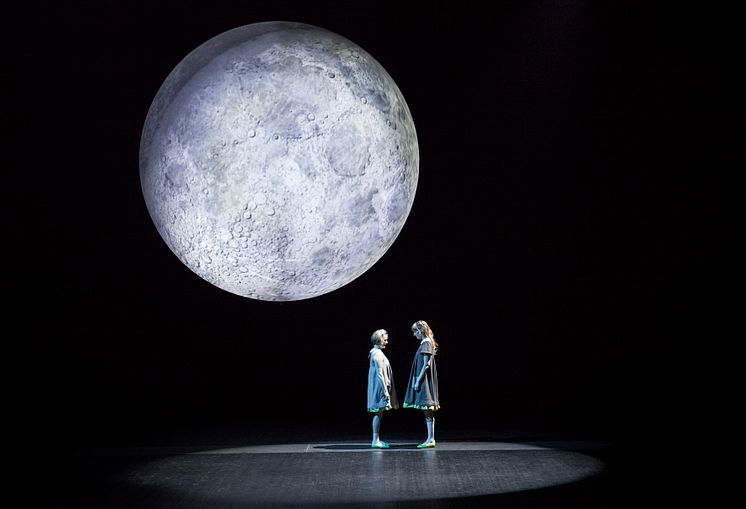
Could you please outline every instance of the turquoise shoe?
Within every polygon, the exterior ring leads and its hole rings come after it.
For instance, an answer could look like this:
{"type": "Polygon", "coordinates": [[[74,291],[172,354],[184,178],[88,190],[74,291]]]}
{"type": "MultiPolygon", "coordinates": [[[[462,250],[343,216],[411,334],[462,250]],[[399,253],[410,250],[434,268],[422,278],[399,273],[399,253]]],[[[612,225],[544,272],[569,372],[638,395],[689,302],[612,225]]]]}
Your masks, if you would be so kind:
{"type": "Polygon", "coordinates": [[[387,449],[390,448],[390,444],[385,442],[381,442],[380,444],[373,444],[372,443],[371,448],[383,449],[387,449]]]}
{"type": "Polygon", "coordinates": [[[431,442],[425,442],[417,445],[417,448],[423,449],[426,448],[434,448],[436,447],[436,443],[434,440],[431,442]]]}

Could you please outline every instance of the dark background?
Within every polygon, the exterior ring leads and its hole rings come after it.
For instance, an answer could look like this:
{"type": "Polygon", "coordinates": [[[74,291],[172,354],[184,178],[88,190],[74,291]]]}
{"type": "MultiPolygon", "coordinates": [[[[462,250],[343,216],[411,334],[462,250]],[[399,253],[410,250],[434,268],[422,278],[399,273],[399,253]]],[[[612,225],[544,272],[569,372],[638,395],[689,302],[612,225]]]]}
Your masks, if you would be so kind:
{"type": "MultiPolygon", "coordinates": [[[[7,277],[18,286],[7,317],[21,332],[10,334],[5,358],[10,402],[17,411],[16,442],[71,446],[161,444],[215,429],[336,430],[368,436],[365,396],[370,332],[382,326],[390,332],[389,356],[401,396],[417,343],[408,331],[412,321],[426,319],[441,343],[439,431],[556,432],[608,439],[620,444],[650,444],[679,458],[683,441],[704,440],[729,422],[731,369],[726,365],[734,308],[729,292],[742,285],[735,271],[735,188],[728,182],[737,165],[728,147],[737,140],[732,125],[744,112],[727,72],[736,20],[726,7],[703,11],[611,9],[602,2],[495,2],[484,8],[429,1],[426,9],[395,2],[274,2],[60,2],[42,8],[31,6],[4,37],[15,56],[10,74],[28,100],[8,100],[18,126],[10,155],[16,158],[13,174],[22,184],[15,198],[35,213],[10,215],[14,261],[7,277]],[[359,278],[329,295],[279,304],[245,299],[211,286],[182,265],[160,238],[146,210],[139,183],[138,150],[145,115],[162,81],[185,55],[208,39],[236,26],[270,20],[298,21],[326,28],[359,44],[385,67],[405,95],[416,125],[420,151],[420,179],[412,211],[398,239],[380,261],[359,278]]],[[[425,430],[418,413],[401,410],[384,420],[385,429],[418,438],[425,430]]]]}

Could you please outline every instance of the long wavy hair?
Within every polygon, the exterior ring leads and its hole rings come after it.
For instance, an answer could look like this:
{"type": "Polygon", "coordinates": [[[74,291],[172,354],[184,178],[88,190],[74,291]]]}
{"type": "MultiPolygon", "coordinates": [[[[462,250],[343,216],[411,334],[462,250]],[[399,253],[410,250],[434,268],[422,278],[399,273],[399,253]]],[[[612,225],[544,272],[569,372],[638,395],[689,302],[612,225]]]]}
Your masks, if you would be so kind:
{"type": "Polygon", "coordinates": [[[432,330],[428,324],[423,320],[419,320],[413,324],[411,328],[413,332],[418,329],[422,334],[433,342],[434,350],[434,354],[437,354],[439,346],[435,338],[432,330]]]}

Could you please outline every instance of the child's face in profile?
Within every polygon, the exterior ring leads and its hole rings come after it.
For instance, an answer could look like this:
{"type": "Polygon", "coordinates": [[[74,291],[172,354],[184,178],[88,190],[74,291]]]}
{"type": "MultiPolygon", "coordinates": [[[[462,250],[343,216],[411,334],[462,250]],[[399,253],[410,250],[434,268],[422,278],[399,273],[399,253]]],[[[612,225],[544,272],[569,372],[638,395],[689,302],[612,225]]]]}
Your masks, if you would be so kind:
{"type": "Polygon", "coordinates": [[[387,332],[384,332],[381,336],[379,342],[379,348],[384,349],[388,343],[388,337],[389,337],[387,332]]]}

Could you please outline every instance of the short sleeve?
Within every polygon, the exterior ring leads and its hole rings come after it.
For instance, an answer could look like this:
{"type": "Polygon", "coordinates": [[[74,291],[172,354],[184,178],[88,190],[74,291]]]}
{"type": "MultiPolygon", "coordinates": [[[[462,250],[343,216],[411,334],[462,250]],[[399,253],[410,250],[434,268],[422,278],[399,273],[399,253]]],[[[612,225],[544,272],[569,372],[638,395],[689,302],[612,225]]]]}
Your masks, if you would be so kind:
{"type": "Polygon", "coordinates": [[[423,354],[429,355],[433,355],[434,351],[432,341],[426,340],[421,343],[420,349],[420,353],[423,354]]]}

